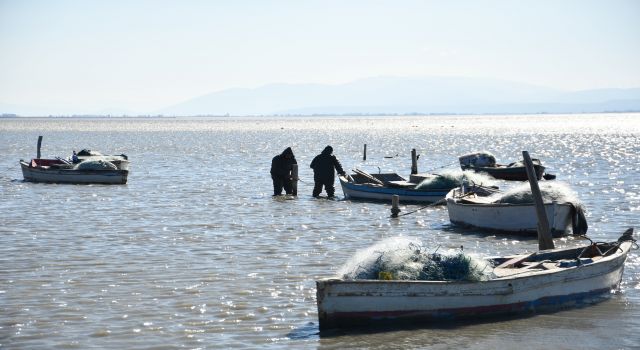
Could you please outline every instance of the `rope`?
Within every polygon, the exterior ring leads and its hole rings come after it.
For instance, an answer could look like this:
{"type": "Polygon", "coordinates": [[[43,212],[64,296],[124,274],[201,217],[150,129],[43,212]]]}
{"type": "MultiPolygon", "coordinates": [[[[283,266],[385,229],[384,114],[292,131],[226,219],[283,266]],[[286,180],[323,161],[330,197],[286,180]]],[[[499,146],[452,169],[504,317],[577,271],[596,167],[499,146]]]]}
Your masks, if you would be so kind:
{"type": "MultiPolygon", "coordinates": [[[[410,212],[405,213],[395,216],[398,217],[408,215],[429,207],[437,206],[438,205],[445,204],[446,202],[446,197],[442,199],[435,202],[422,207],[410,212]]],[[[473,194],[476,192],[471,191],[466,193],[460,198],[462,198],[473,194]]],[[[477,187],[485,188],[484,187],[480,185],[480,186],[477,187]]]]}
{"type": "MultiPolygon", "coordinates": [[[[397,216],[398,217],[399,217],[411,214],[426,208],[435,206],[440,205],[446,203],[446,199],[444,198],[440,200],[422,207],[410,212],[404,213],[397,216]]],[[[392,215],[391,217],[393,217],[392,215]]]]}
{"type": "Polygon", "coordinates": [[[451,166],[460,163],[457,161],[438,167],[425,171],[428,173],[433,171],[436,170],[451,166]]]}

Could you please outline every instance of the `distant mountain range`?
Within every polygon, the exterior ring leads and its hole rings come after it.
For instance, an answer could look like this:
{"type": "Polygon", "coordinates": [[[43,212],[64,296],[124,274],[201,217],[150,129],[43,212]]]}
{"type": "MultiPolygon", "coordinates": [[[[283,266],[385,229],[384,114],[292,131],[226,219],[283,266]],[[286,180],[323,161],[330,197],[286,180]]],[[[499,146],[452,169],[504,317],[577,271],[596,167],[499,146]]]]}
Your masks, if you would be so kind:
{"type": "MultiPolygon", "coordinates": [[[[96,112],[92,114],[131,115],[139,114],[173,116],[233,115],[314,115],[379,114],[491,114],[568,113],[617,112],[640,111],[640,88],[620,89],[598,89],[578,91],[565,91],[522,83],[491,79],[451,77],[432,77],[414,78],[381,77],[363,79],[343,84],[271,84],[253,89],[228,89],[197,97],[163,109],[141,113],[132,113],[116,108],[96,112]]],[[[14,113],[20,115],[60,115],[59,111],[23,106],[0,105],[0,113],[14,113]]]]}
{"type": "Polygon", "coordinates": [[[182,116],[191,115],[302,115],[378,114],[492,114],[521,113],[572,113],[640,111],[640,88],[626,89],[599,89],[579,91],[564,91],[521,83],[490,79],[449,77],[403,78],[383,77],[363,79],[344,84],[334,85],[312,84],[272,84],[254,89],[229,89],[201,96],[161,110],[154,114],[182,116]]]}

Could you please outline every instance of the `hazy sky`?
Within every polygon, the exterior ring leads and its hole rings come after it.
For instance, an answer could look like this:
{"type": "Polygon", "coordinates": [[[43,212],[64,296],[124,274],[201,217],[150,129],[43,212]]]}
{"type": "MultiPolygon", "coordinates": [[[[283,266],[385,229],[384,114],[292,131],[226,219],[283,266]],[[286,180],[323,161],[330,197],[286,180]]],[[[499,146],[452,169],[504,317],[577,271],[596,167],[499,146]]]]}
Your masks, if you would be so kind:
{"type": "Polygon", "coordinates": [[[92,113],[115,107],[146,113],[207,93],[234,87],[256,87],[275,82],[298,83],[340,83],[373,76],[416,76],[443,75],[498,78],[572,90],[613,87],[640,87],[640,1],[635,0],[427,1],[255,1],[233,0],[226,1],[90,0],[64,1],[0,0],[0,104],[38,106],[80,113],[92,113]]]}

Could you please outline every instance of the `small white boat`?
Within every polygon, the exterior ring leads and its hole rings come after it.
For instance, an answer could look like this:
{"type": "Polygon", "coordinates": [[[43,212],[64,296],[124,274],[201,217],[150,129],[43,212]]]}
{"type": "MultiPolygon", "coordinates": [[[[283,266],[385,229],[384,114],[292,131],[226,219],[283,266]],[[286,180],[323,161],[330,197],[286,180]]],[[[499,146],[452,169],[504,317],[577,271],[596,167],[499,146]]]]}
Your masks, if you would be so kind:
{"type": "MultiPolygon", "coordinates": [[[[505,233],[537,235],[537,217],[534,203],[522,204],[496,203],[488,196],[495,191],[479,186],[475,186],[464,191],[460,188],[453,189],[446,196],[446,203],[450,221],[457,225],[472,227],[505,233]]],[[[571,203],[554,202],[544,204],[552,235],[558,237],[567,234],[585,234],[587,225],[581,208],[571,203]]]]}
{"type": "Polygon", "coordinates": [[[484,281],[434,281],[325,279],[316,281],[319,324],[321,330],[347,326],[369,325],[375,322],[436,322],[468,319],[473,320],[504,315],[519,315],[552,311],[594,303],[610,297],[621,281],[625,261],[632,246],[637,247],[633,238],[633,229],[629,229],[615,242],[604,243],[600,242],[569,248],[543,250],[535,253],[488,259],[492,263],[494,278],[484,281]]]}
{"type": "Polygon", "coordinates": [[[25,181],[33,182],[54,183],[89,184],[126,184],[129,170],[123,169],[80,169],[75,165],[69,163],[61,159],[33,159],[28,163],[22,160],[20,162],[23,175],[25,181]]]}

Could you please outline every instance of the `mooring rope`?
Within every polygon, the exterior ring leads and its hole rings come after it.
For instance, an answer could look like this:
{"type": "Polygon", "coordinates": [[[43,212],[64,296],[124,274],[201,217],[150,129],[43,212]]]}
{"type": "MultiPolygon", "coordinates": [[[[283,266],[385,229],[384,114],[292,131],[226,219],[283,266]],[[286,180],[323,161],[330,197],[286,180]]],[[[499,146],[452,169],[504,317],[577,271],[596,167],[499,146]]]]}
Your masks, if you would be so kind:
{"type": "Polygon", "coordinates": [[[455,161],[455,162],[438,167],[425,171],[428,173],[433,171],[436,170],[440,169],[454,165],[458,163],[458,161],[455,161]]]}
{"type": "MultiPolygon", "coordinates": [[[[435,206],[440,205],[446,203],[446,198],[444,198],[435,202],[424,206],[413,211],[401,214],[396,216],[397,217],[403,216],[407,215],[412,214],[421,210],[424,209],[435,206]]],[[[393,217],[395,216],[390,216],[393,217]]]]}

